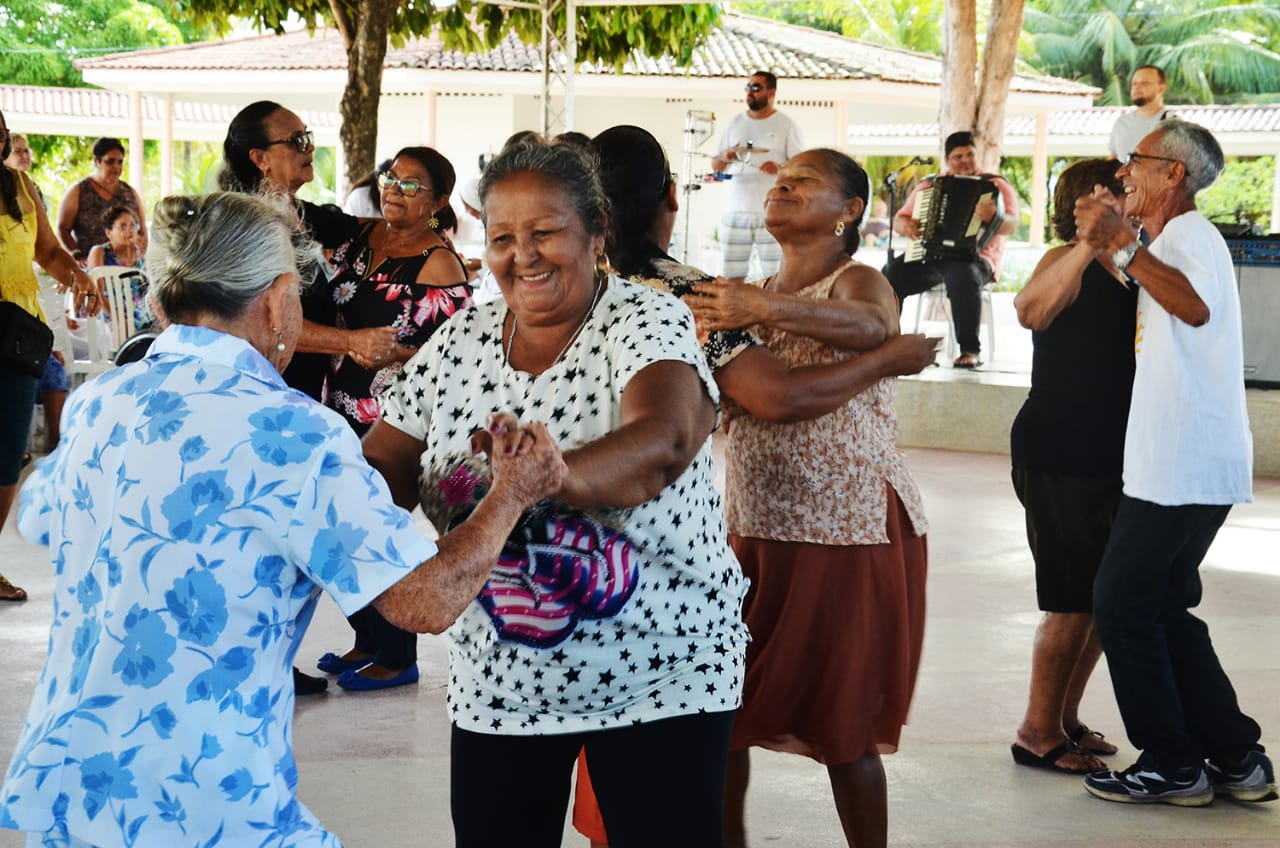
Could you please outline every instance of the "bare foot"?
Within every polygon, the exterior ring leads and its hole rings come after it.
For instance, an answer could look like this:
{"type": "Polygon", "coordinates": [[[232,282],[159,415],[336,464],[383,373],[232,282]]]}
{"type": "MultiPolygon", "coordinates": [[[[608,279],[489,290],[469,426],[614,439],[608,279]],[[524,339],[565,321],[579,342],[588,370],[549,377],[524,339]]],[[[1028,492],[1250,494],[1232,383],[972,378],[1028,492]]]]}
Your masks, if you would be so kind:
{"type": "Polygon", "coordinates": [[[28,596],[26,591],[22,588],[14,585],[0,573],[0,601],[11,601],[18,602],[27,600],[28,596]]]}
{"type": "Polygon", "coordinates": [[[1082,724],[1068,734],[1069,738],[1081,748],[1093,754],[1108,756],[1117,753],[1118,749],[1114,744],[1106,741],[1104,735],[1082,724]]]}

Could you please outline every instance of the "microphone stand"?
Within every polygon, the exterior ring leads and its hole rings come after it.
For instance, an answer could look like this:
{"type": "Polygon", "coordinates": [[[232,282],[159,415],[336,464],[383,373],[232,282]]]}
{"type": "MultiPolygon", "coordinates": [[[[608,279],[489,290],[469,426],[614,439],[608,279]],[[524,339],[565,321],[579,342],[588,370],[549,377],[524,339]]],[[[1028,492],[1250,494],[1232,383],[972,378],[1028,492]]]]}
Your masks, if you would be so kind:
{"type": "Polygon", "coordinates": [[[887,175],[881,188],[889,191],[889,235],[887,243],[887,253],[886,266],[894,262],[893,245],[893,239],[895,232],[893,224],[896,218],[897,206],[897,200],[896,185],[902,174],[914,166],[927,164],[930,160],[916,156],[903,166],[887,175]]]}

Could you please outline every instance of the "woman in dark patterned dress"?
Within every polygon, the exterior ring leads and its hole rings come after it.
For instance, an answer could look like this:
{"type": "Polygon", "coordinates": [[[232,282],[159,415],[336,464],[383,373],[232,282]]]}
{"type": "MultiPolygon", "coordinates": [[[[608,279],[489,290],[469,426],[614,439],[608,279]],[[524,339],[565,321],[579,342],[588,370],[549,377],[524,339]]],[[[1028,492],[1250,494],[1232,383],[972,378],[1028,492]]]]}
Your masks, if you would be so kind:
{"type": "Polygon", "coordinates": [[[58,208],[57,227],[59,237],[66,248],[78,259],[84,259],[92,247],[106,240],[105,229],[102,219],[106,210],[113,206],[122,205],[129,207],[135,215],[139,226],[138,237],[139,247],[146,249],[146,226],[140,196],[134,188],[121,179],[125,157],[124,147],[117,138],[99,138],[93,146],[93,171],[88,177],[73,184],[68,190],[58,208]]]}
{"type": "MultiPolygon", "coordinates": [[[[355,237],[336,251],[332,260],[339,270],[330,284],[340,327],[351,330],[375,327],[393,327],[397,337],[386,353],[368,357],[357,350],[335,357],[328,384],[327,404],[344,416],[357,434],[363,435],[380,416],[379,396],[403,365],[446,319],[470,304],[471,290],[463,263],[441,232],[457,224],[448,200],[456,178],[451,164],[438,152],[428,147],[408,147],[396,154],[389,170],[378,175],[384,219],[364,223],[355,237]]],[[[317,664],[323,671],[339,674],[338,685],[349,690],[381,689],[416,682],[420,674],[416,662],[416,634],[395,628],[371,606],[348,618],[356,634],[355,646],[344,654],[326,653],[317,664]]]]}

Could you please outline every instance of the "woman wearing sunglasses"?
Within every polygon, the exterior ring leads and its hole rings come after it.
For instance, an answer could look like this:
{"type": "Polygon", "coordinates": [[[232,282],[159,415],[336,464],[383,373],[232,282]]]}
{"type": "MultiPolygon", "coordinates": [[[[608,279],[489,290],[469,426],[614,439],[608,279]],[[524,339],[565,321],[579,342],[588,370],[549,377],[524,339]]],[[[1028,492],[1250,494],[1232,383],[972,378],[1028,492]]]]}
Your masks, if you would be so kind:
{"type": "MultiPolygon", "coordinates": [[[[296,191],[313,179],[314,137],[298,115],[274,101],[259,101],[246,106],[231,120],[224,143],[224,162],[218,178],[221,189],[252,194],[285,194],[293,200],[303,229],[325,249],[334,250],[349,241],[359,229],[359,220],[342,212],[337,206],[320,206],[296,198],[296,191]]],[[[357,353],[370,359],[385,352],[394,340],[394,330],[383,327],[354,330],[338,329],[336,309],[327,285],[316,283],[302,291],[303,326],[294,355],[283,374],[286,384],[322,402],[331,356],[357,353]]],[[[294,668],[294,678],[297,695],[315,694],[327,688],[327,680],[306,675],[294,668]]]]}
{"type": "Polygon", "coordinates": [[[138,245],[144,251],[146,246],[146,229],[140,196],[135,189],[121,179],[125,157],[125,151],[120,141],[114,138],[98,138],[93,147],[93,171],[89,176],[73,184],[68,190],[58,208],[57,224],[58,234],[64,246],[77,259],[82,261],[93,247],[107,241],[103,218],[107,210],[115,206],[127,206],[136,217],[138,225],[138,245]]]}
{"type": "MultiPolygon", "coordinates": [[[[443,155],[429,147],[406,147],[396,154],[388,170],[377,175],[383,219],[364,222],[357,236],[336,251],[332,259],[339,270],[328,286],[338,313],[339,326],[352,330],[364,328],[392,328],[396,337],[372,357],[355,352],[336,358],[328,383],[327,405],[342,414],[360,436],[381,416],[379,397],[399,373],[402,366],[451,315],[470,304],[471,294],[464,265],[441,232],[457,226],[449,201],[455,182],[454,168],[443,155]]],[[[326,653],[317,664],[321,670],[338,675],[338,685],[349,690],[381,689],[417,682],[419,675],[416,657],[417,635],[389,624],[371,605],[348,618],[356,634],[353,648],[344,654],[326,653]]]]}

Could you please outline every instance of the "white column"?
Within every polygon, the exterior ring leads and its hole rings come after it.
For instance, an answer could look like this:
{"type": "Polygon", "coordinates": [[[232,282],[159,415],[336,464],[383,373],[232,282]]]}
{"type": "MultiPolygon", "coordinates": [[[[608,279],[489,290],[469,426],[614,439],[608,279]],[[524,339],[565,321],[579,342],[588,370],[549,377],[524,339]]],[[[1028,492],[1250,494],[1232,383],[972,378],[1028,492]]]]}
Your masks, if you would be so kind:
{"type": "Polygon", "coordinates": [[[1033,169],[1031,185],[1031,208],[1029,242],[1036,247],[1044,244],[1044,233],[1048,203],[1047,188],[1047,124],[1048,114],[1043,111],[1035,113],[1035,138],[1033,156],[1033,169]]]}
{"type": "Polygon", "coordinates": [[[424,146],[437,147],[437,92],[429,91],[423,94],[422,124],[420,134],[421,140],[420,144],[424,146]]]}
{"type": "Polygon", "coordinates": [[[174,158],[173,127],[173,93],[166,93],[160,103],[161,109],[160,168],[160,181],[161,197],[166,197],[173,194],[174,158]]]}
{"type": "Polygon", "coordinates": [[[144,209],[147,209],[146,189],[144,182],[144,166],[143,96],[142,91],[130,91],[129,108],[129,125],[130,129],[129,142],[129,182],[139,194],[144,209]]]}
{"type": "Polygon", "coordinates": [[[837,100],[835,104],[835,136],[834,149],[848,153],[848,131],[849,127],[848,112],[848,100],[837,100]]]}

